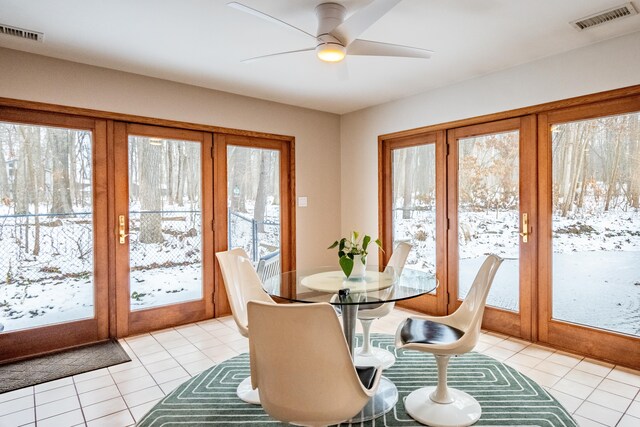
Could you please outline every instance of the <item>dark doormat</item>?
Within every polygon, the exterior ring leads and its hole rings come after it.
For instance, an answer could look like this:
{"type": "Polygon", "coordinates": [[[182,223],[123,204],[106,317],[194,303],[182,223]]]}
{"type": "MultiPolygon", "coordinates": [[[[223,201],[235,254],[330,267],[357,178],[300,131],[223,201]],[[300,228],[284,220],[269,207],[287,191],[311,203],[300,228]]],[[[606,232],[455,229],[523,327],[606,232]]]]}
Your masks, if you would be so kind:
{"type": "Polygon", "coordinates": [[[108,341],[84,346],[16,362],[0,365],[0,393],[6,392],[94,370],[130,361],[130,358],[120,344],[115,340],[108,341]]]}

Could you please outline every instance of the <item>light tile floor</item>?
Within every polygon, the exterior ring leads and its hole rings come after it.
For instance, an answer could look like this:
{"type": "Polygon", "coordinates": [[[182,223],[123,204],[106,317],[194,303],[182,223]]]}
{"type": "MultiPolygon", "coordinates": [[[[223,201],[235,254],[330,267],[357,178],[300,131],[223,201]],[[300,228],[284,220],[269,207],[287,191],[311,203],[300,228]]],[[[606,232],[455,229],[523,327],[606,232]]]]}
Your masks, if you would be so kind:
{"type": "MultiPolygon", "coordinates": [[[[114,427],[134,425],[156,402],[186,380],[217,363],[248,350],[248,341],[239,334],[230,316],[127,338],[120,341],[131,358],[131,362],[6,393],[0,395],[0,427],[27,426],[105,426],[114,427]]],[[[475,350],[502,361],[529,376],[548,389],[565,407],[582,427],[599,426],[640,427],[640,372],[548,348],[511,337],[484,331],[475,350]]],[[[373,331],[394,334],[399,323],[412,312],[396,308],[390,315],[373,323],[373,331]]]]}

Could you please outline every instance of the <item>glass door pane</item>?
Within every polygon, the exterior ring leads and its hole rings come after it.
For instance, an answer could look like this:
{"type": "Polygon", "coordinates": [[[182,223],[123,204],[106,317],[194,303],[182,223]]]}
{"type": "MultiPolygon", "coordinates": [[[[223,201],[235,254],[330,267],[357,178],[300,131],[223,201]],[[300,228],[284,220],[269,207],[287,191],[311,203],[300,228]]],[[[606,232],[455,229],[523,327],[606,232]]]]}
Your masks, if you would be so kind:
{"type": "Polygon", "coordinates": [[[458,298],[463,299],[467,294],[478,270],[488,253],[495,253],[505,259],[496,275],[487,301],[487,305],[515,312],[519,311],[519,233],[520,229],[519,146],[519,131],[506,132],[458,139],[458,239],[459,257],[458,298]]]}
{"type": "Polygon", "coordinates": [[[435,149],[436,145],[433,143],[405,148],[392,149],[392,173],[393,177],[392,196],[392,224],[393,248],[400,242],[406,242],[411,244],[412,248],[406,263],[407,267],[436,274],[436,158],[435,149]]]}
{"type": "Polygon", "coordinates": [[[228,248],[243,247],[259,270],[263,269],[265,264],[276,265],[279,272],[281,232],[280,179],[280,151],[276,150],[241,146],[227,145],[227,171],[228,244],[228,248]]]}
{"type": "Polygon", "coordinates": [[[92,131],[0,122],[0,279],[0,331],[5,333],[95,317],[94,296],[93,156],[92,131]]]}
{"type": "Polygon", "coordinates": [[[559,320],[636,336],[640,336],[640,112],[558,124],[552,126],[552,318],[559,320]]]}
{"type": "Polygon", "coordinates": [[[130,135],[128,139],[129,178],[130,306],[132,311],[196,300],[203,298],[202,262],[201,143],[197,142],[130,135]]]}

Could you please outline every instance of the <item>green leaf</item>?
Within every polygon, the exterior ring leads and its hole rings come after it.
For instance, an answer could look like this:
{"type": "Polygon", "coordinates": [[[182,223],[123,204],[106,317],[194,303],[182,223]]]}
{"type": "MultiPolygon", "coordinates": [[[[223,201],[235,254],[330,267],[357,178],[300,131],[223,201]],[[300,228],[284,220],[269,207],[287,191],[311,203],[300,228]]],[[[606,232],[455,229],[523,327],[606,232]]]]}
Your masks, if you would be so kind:
{"type": "Polygon", "coordinates": [[[367,253],[366,252],[367,248],[370,241],[371,241],[371,237],[367,235],[365,235],[362,242],[362,246],[363,252],[367,253]]]}
{"type": "Polygon", "coordinates": [[[327,249],[332,249],[336,247],[337,245],[338,247],[339,242],[336,240],[332,245],[331,243],[331,247],[330,245],[327,249]]]}
{"type": "Polygon", "coordinates": [[[346,243],[346,238],[342,238],[339,242],[339,251],[343,251],[345,247],[346,243]]]}
{"type": "Polygon", "coordinates": [[[363,257],[362,255],[361,260],[362,264],[366,266],[366,259],[367,255],[365,254],[363,254],[363,257]]]}
{"type": "Polygon", "coordinates": [[[344,256],[340,258],[339,263],[341,267],[342,270],[348,279],[351,274],[352,270],[353,270],[354,262],[353,260],[346,256],[344,256]]]}
{"type": "Polygon", "coordinates": [[[380,239],[379,238],[375,240],[375,242],[377,245],[378,246],[382,249],[382,243],[380,239]]]}
{"type": "Polygon", "coordinates": [[[338,254],[339,258],[341,258],[345,256],[345,252],[343,251],[339,251],[338,254]]]}
{"type": "Polygon", "coordinates": [[[353,242],[357,241],[359,234],[357,231],[353,231],[352,234],[352,240],[353,242]]]}

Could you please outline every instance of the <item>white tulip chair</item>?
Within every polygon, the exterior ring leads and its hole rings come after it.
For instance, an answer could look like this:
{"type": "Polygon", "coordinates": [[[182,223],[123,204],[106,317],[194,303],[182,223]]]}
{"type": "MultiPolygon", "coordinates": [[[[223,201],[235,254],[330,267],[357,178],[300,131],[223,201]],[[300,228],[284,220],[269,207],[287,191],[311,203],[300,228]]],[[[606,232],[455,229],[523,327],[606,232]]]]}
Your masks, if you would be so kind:
{"type": "Polygon", "coordinates": [[[252,386],[258,388],[263,409],[271,416],[280,421],[297,425],[322,426],[337,424],[356,416],[375,394],[379,384],[382,370],[374,367],[354,367],[348,346],[338,319],[331,305],[327,303],[275,305],[251,300],[248,305],[250,334],[249,339],[252,386]]]}
{"type": "Polygon", "coordinates": [[[412,391],[404,401],[406,412],[417,421],[423,424],[436,427],[458,427],[473,425],[481,416],[481,407],[477,400],[463,391],[447,387],[447,367],[451,356],[467,353],[474,348],[478,340],[486,301],[491,285],[502,259],[495,255],[489,255],[481,266],[467,295],[460,307],[451,315],[441,317],[427,316],[412,316],[399,325],[396,335],[396,347],[431,353],[435,356],[438,372],[437,387],[425,387],[412,391]]]}
{"type": "MultiPolygon", "coordinates": [[[[387,315],[394,309],[394,302],[388,302],[378,306],[364,305],[359,306],[357,317],[360,321],[363,329],[363,346],[355,349],[355,354],[354,363],[358,366],[379,366],[384,369],[387,369],[395,363],[395,355],[386,349],[371,346],[370,337],[370,331],[373,321],[387,315]]],[[[400,242],[394,249],[387,265],[385,271],[396,274],[399,278],[401,274],[412,246],[408,243],[400,242]]]]}
{"type": "MultiPolygon", "coordinates": [[[[225,288],[234,320],[240,333],[245,337],[249,337],[247,306],[248,301],[259,301],[271,304],[276,304],[263,289],[261,281],[246,252],[239,247],[228,251],[216,253],[222,274],[225,288]]],[[[240,399],[248,403],[260,404],[259,392],[251,387],[251,378],[249,377],[240,383],[237,389],[237,394],[240,399]]]]}

